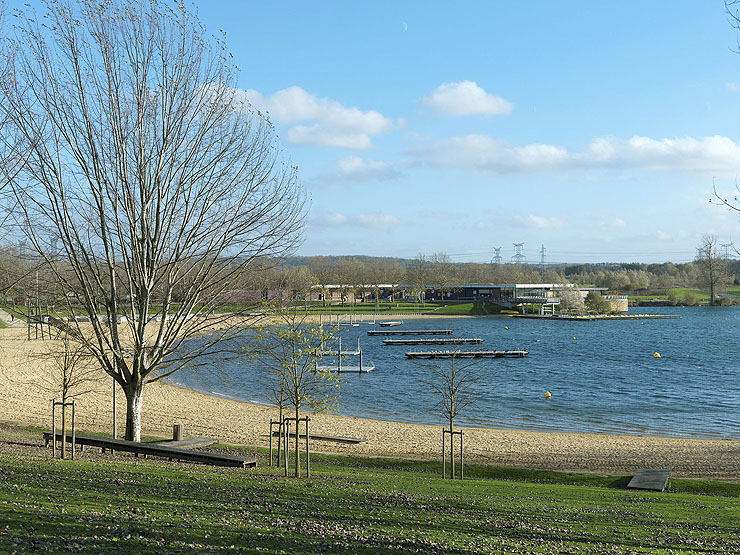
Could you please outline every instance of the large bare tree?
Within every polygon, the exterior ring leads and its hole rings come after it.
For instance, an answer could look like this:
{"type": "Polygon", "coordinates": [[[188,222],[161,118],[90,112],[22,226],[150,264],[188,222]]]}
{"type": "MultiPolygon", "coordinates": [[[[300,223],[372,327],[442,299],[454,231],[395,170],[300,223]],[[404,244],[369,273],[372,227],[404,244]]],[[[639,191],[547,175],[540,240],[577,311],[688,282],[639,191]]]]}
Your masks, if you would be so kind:
{"type": "Polygon", "coordinates": [[[713,235],[704,235],[697,250],[696,263],[699,269],[699,278],[698,285],[709,290],[710,294],[710,304],[714,306],[717,293],[726,287],[729,282],[729,276],[727,269],[726,261],[721,256],[719,250],[719,246],[717,237],[713,235]]]}
{"type": "Polygon", "coordinates": [[[10,181],[15,223],[50,269],[71,309],[83,312],[85,323],[73,312],[68,325],[84,338],[87,349],[121,386],[127,398],[126,439],[140,440],[143,387],[228,344],[220,341],[235,333],[242,320],[219,312],[219,306],[235,278],[257,257],[283,254],[294,246],[303,223],[305,198],[294,167],[282,163],[275,133],[267,118],[251,110],[236,88],[238,72],[222,40],[210,37],[196,15],[179,2],[173,6],[153,0],[62,0],[47,3],[43,19],[30,12],[20,19],[15,39],[15,75],[2,81],[2,113],[8,120],[2,136],[14,133],[24,139],[16,152],[25,154],[20,172],[10,181]],[[194,337],[214,328],[219,331],[192,341],[194,337]]]}

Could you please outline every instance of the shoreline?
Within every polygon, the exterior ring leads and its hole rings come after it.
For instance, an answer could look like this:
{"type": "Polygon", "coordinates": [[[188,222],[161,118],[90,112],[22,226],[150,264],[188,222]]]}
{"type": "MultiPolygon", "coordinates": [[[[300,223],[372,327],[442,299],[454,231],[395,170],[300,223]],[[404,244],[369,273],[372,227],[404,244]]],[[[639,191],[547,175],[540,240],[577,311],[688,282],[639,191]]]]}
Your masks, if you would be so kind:
{"type": "MultiPolygon", "coordinates": [[[[497,431],[526,432],[549,434],[566,434],[629,437],[640,437],[660,439],[711,441],[740,441],[740,437],[736,438],[719,436],[685,435],[680,434],[620,431],[597,431],[554,429],[545,429],[529,428],[525,426],[488,426],[484,424],[477,425],[464,423],[458,424],[456,419],[455,424],[455,429],[473,429],[497,431]]],[[[186,392],[196,393],[214,399],[226,400],[276,411],[276,407],[267,402],[241,399],[235,396],[215,391],[206,391],[179,383],[165,381],[161,384],[186,392]]],[[[412,422],[379,418],[375,418],[371,416],[359,416],[336,413],[325,413],[332,417],[351,418],[393,425],[427,426],[441,428],[443,423],[412,422]]],[[[301,409],[301,413],[313,416],[315,413],[309,409],[301,409]]]]}
{"type": "MultiPolygon", "coordinates": [[[[740,481],[740,440],[702,439],[578,432],[549,432],[469,427],[458,428],[464,430],[465,462],[534,469],[591,473],[605,475],[632,475],[639,468],[672,468],[674,477],[740,481]]],[[[171,437],[173,423],[183,424],[186,437],[204,436],[216,438],[225,443],[268,447],[269,420],[277,418],[277,410],[268,406],[213,396],[172,385],[155,382],[147,385],[144,392],[141,434],[171,437]]],[[[336,415],[311,413],[311,434],[367,439],[365,443],[349,445],[312,440],[312,448],[319,452],[376,457],[439,460],[441,447],[441,425],[411,424],[336,415]]],[[[43,387],[45,368],[37,356],[49,347],[50,341],[26,341],[24,328],[2,328],[0,334],[0,420],[15,424],[48,427],[51,423],[51,400],[54,395],[43,387]]],[[[112,379],[102,375],[91,392],[78,398],[77,419],[79,429],[112,433],[112,379]]],[[[123,432],[125,417],[125,398],[118,388],[118,431],[123,432]]]]}

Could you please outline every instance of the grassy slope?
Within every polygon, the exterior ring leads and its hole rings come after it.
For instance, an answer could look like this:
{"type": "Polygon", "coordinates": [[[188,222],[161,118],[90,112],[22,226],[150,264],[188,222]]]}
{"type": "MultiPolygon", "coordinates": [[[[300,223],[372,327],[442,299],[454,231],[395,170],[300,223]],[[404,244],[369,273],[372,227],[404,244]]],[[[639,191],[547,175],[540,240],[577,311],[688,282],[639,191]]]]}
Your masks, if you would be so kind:
{"type": "MultiPolygon", "coordinates": [[[[691,292],[696,298],[698,302],[709,302],[709,293],[697,289],[685,287],[680,288],[672,288],[671,291],[675,293],[677,299],[681,301],[685,300],[687,293],[691,292]]],[[[669,295],[665,294],[666,295],[630,295],[629,298],[632,301],[647,300],[667,300],[669,295]]],[[[726,292],[733,294],[731,289],[726,292]]]]}
{"type": "MultiPolygon", "coordinates": [[[[642,493],[623,490],[623,479],[591,477],[598,486],[581,486],[481,478],[451,482],[429,472],[431,463],[316,455],[311,481],[280,478],[277,471],[262,466],[255,471],[216,469],[204,466],[160,463],[150,460],[80,462],[11,458],[0,453],[0,551],[65,549],[104,552],[145,552],[240,548],[250,552],[333,552],[388,553],[415,551],[430,553],[537,553],[586,551],[590,553],[740,551],[740,498],[674,493],[642,493]]],[[[577,481],[587,477],[521,471],[510,478],[577,481]]]]}

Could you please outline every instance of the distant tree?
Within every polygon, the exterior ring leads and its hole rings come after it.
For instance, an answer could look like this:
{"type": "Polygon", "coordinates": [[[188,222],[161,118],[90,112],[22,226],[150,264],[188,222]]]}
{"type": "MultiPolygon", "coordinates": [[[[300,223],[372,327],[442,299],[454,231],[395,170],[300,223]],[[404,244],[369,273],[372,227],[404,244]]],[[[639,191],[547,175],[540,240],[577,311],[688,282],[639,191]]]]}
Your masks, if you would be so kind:
{"type": "Polygon", "coordinates": [[[726,267],[726,261],[720,256],[717,237],[712,235],[704,235],[698,248],[696,262],[699,268],[699,278],[698,285],[703,288],[708,290],[710,294],[710,304],[715,305],[716,294],[726,287],[729,282],[729,277],[726,267]]]}
{"type": "Polygon", "coordinates": [[[445,253],[439,252],[433,254],[431,258],[429,271],[431,282],[439,291],[441,296],[441,300],[444,300],[444,293],[449,290],[450,283],[454,280],[455,265],[449,255],[445,253]]]}
{"type": "Polygon", "coordinates": [[[679,301],[677,293],[673,290],[669,290],[668,293],[668,299],[669,303],[673,306],[677,305],[679,301]]]}
{"type": "Polygon", "coordinates": [[[612,304],[602,296],[602,295],[595,291],[589,291],[584,301],[585,305],[588,309],[596,312],[600,314],[605,314],[612,311],[612,304]]]}
{"type": "Polygon", "coordinates": [[[285,286],[291,294],[293,301],[303,300],[305,309],[308,310],[308,300],[312,288],[316,283],[316,279],[310,270],[305,267],[294,267],[287,269],[284,273],[284,280],[285,286]]]}
{"type": "Polygon", "coordinates": [[[396,287],[403,278],[405,273],[405,271],[401,263],[395,259],[384,259],[380,266],[383,277],[381,281],[384,284],[391,285],[391,302],[396,298],[396,287]]]}
{"type": "Polygon", "coordinates": [[[317,283],[321,286],[322,304],[325,308],[327,297],[330,297],[330,291],[328,287],[331,284],[336,283],[335,270],[333,261],[330,258],[322,256],[314,256],[309,261],[309,268],[317,283]]]}
{"type": "Polygon", "coordinates": [[[420,252],[409,264],[406,269],[407,280],[413,287],[414,295],[419,302],[423,305],[425,301],[425,289],[428,279],[429,263],[425,255],[420,252]]]}
{"type": "Polygon", "coordinates": [[[560,300],[560,310],[570,312],[582,312],[584,308],[584,303],[583,298],[579,290],[575,285],[563,282],[556,287],[556,293],[560,300]]]}

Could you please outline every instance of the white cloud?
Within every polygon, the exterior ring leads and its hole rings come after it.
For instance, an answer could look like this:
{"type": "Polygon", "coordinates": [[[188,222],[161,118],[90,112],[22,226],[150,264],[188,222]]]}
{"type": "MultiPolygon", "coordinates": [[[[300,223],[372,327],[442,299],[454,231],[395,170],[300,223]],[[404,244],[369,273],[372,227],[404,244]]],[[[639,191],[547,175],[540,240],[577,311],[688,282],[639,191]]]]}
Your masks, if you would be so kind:
{"type": "Polygon", "coordinates": [[[425,148],[413,150],[410,154],[425,159],[431,166],[446,167],[456,167],[494,173],[506,173],[526,171],[535,171],[564,165],[568,158],[567,150],[552,145],[532,144],[521,147],[509,145],[485,135],[468,135],[461,137],[454,137],[425,148]]]}
{"type": "Polygon", "coordinates": [[[430,165],[440,167],[453,167],[495,174],[536,172],[557,169],[572,169],[597,170],[601,169],[733,173],[740,170],[740,145],[727,137],[717,136],[698,138],[687,137],[658,139],[636,136],[626,140],[611,137],[595,139],[581,151],[572,153],[560,146],[544,144],[510,145],[486,135],[468,135],[460,137],[453,137],[432,145],[410,151],[411,155],[420,158],[430,165]]]}
{"type": "Polygon", "coordinates": [[[490,115],[510,114],[513,109],[513,104],[505,99],[488,93],[473,81],[464,81],[455,83],[443,83],[428,95],[422,98],[420,103],[431,106],[443,114],[453,116],[464,116],[477,114],[490,115]]]}
{"type": "Polygon", "coordinates": [[[357,181],[364,181],[374,179],[391,179],[397,177],[398,174],[389,163],[381,161],[372,160],[368,160],[355,156],[350,156],[342,159],[337,164],[342,177],[348,180],[357,181]]]}
{"type": "Polygon", "coordinates": [[[547,218],[545,217],[534,215],[530,215],[526,216],[518,216],[514,217],[514,223],[521,227],[542,229],[559,228],[566,227],[567,223],[563,220],[556,217],[547,218]]]}
{"type": "Polygon", "coordinates": [[[320,98],[297,86],[292,86],[265,97],[257,91],[251,89],[237,92],[258,110],[268,113],[276,122],[292,126],[288,130],[286,139],[295,144],[316,145],[355,149],[366,149],[372,147],[372,138],[392,130],[393,121],[374,110],[363,111],[355,107],[347,107],[336,101],[324,98],[320,98]]]}
{"type": "Polygon", "coordinates": [[[740,92],[740,84],[733,82],[729,82],[725,84],[725,88],[729,91],[734,92],[740,92]]]}
{"type": "Polygon", "coordinates": [[[366,214],[358,214],[357,217],[358,224],[366,227],[379,228],[387,228],[395,226],[400,223],[400,220],[394,215],[382,213],[370,213],[366,214]]]}
{"type": "Polygon", "coordinates": [[[314,215],[310,218],[310,223],[317,227],[341,227],[348,226],[378,229],[388,229],[402,223],[397,217],[391,214],[381,213],[368,213],[349,215],[333,212],[322,212],[314,215]]]}
{"type": "Polygon", "coordinates": [[[366,159],[356,156],[349,156],[339,160],[336,164],[336,169],[332,172],[321,175],[312,181],[319,186],[336,186],[349,183],[354,183],[378,180],[390,180],[398,178],[401,175],[396,171],[392,165],[387,162],[366,159]]]}

